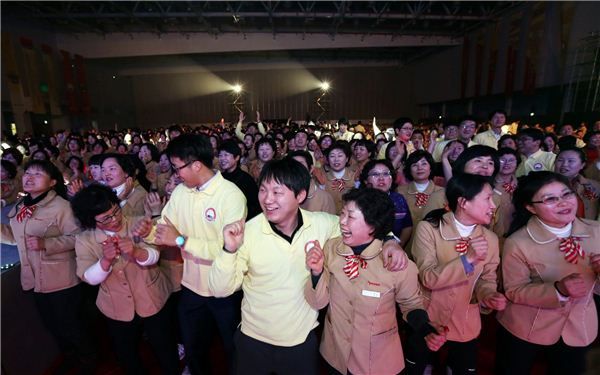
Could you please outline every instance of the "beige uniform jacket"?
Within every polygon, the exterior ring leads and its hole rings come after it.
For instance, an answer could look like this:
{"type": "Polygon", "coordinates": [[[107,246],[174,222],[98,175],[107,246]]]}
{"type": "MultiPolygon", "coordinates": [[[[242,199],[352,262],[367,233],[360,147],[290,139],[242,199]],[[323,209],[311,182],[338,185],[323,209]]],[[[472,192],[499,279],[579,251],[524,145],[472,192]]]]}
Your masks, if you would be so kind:
{"type": "MultiPolygon", "coordinates": [[[[513,193],[504,189],[503,184],[498,182],[495,185],[493,193],[493,201],[496,206],[496,210],[491,225],[491,229],[498,237],[500,251],[505,240],[504,236],[508,231],[512,222],[515,210],[512,201],[513,193]]],[[[516,187],[516,180],[515,185],[516,187]]]]}
{"type": "Polygon", "coordinates": [[[147,191],[140,185],[136,183],[136,185],[127,198],[122,200],[122,211],[124,216],[133,217],[138,216],[142,216],[145,214],[144,207],[144,202],[147,195],[147,191]],[[125,202],[123,206],[123,201],[125,202]]]}
{"type": "Polygon", "coordinates": [[[596,218],[598,214],[600,202],[600,182],[592,179],[588,179],[585,186],[581,184],[577,184],[575,191],[583,203],[585,215],[585,219],[590,219],[592,220],[596,218]]]}
{"type": "Polygon", "coordinates": [[[480,309],[479,302],[485,297],[497,291],[497,270],[499,263],[498,239],[494,233],[480,225],[476,226],[470,237],[485,236],[488,242],[488,251],[486,260],[475,265],[472,273],[467,274],[464,266],[456,249],[457,240],[461,238],[455,225],[452,213],[445,213],[438,228],[428,222],[420,222],[417,227],[413,247],[413,255],[419,271],[419,278],[424,289],[425,304],[430,319],[449,328],[447,339],[452,341],[465,342],[477,338],[481,329],[480,309]]]}
{"type": "Polygon", "coordinates": [[[311,179],[310,185],[307,197],[300,207],[308,211],[315,212],[321,211],[336,215],[336,209],[335,204],[331,195],[317,186],[315,182],[311,179]]]}
{"type": "Polygon", "coordinates": [[[335,213],[339,215],[343,206],[342,196],[347,192],[354,188],[354,171],[348,167],[346,167],[345,172],[341,179],[343,182],[341,189],[337,187],[338,181],[333,174],[332,171],[327,172],[326,175],[327,180],[325,186],[325,191],[330,194],[333,199],[336,209],[335,213]]]}
{"type": "Polygon", "coordinates": [[[32,290],[36,292],[45,293],[62,290],[77,285],[80,281],[75,272],[76,267],[74,246],[75,242],[75,236],[79,230],[72,211],[68,201],[57,195],[54,191],[50,191],[45,198],[37,204],[37,208],[30,218],[24,218],[22,222],[16,221],[16,214],[24,204],[20,203],[14,206],[9,214],[10,220],[10,226],[2,223],[2,242],[17,245],[21,266],[21,282],[23,290],[32,290]],[[45,244],[45,250],[39,251],[28,250],[25,243],[26,236],[35,236],[44,238],[45,244]]]}
{"type": "Polygon", "coordinates": [[[367,268],[359,268],[359,276],[351,281],[342,270],[346,262],[344,255],[353,255],[352,249],[343,244],[341,236],[327,241],[324,247],[325,259],[324,270],[314,290],[310,278],[305,287],[305,296],[309,304],[318,310],[329,304],[320,349],[321,353],[328,363],[344,374],[349,370],[354,374],[398,374],[405,366],[396,317],[396,303],[400,304],[404,319],[410,311],[423,308],[416,266],[411,261],[406,269],[400,272],[390,272],[385,269],[380,254],[382,250],[382,241],[376,239],[360,254],[367,262],[367,268]]]}
{"type": "Polygon", "coordinates": [[[502,265],[503,282],[506,296],[509,300],[506,309],[498,314],[500,324],[518,338],[533,343],[543,345],[551,345],[562,339],[568,346],[587,346],[596,339],[598,320],[593,295],[594,286],[598,283],[598,277],[591,269],[588,258],[591,253],[600,253],[600,223],[590,220],[577,219],[573,222],[572,235],[581,238],[581,245],[586,253],[586,259],[580,259],[577,264],[568,263],[559,249],[559,240],[552,233],[545,229],[537,218],[533,216],[525,226],[506,239],[503,252],[502,265]],[[588,292],[583,298],[570,298],[565,302],[560,302],[554,283],[572,273],[578,273],[583,276],[588,292]]]}
{"type": "Polygon", "coordinates": [[[414,181],[406,185],[402,185],[397,188],[397,192],[403,195],[408,204],[412,219],[415,224],[422,220],[426,215],[426,214],[435,209],[443,208],[446,204],[445,189],[436,185],[431,181],[423,193],[430,195],[425,206],[421,207],[416,207],[416,194],[418,193],[414,181]]]}
{"type": "MultiPolygon", "coordinates": [[[[101,312],[110,319],[122,321],[132,321],[136,313],[141,317],[152,316],[162,309],[170,294],[170,284],[165,275],[157,264],[149,266],[141,266],[133,259],[129,260],[126,255],[121,255],[112,265],[110,274],[100,285],[99,291],[96,303],[101,312]]],[[[102,242],[109,238],[102,230],[94,229],[80,233],[77,237],[75,247],[77,255],[77,274],[82,280],[86,270],[96,263],[103,257],[102,242]]],[[[124,217],[122,229],[118,233],[118,237],[127,237],[131,236],[132,219],[124,217]]],[[[142,241],[138,246],[143,247],[150,247],[142,241]]]]}

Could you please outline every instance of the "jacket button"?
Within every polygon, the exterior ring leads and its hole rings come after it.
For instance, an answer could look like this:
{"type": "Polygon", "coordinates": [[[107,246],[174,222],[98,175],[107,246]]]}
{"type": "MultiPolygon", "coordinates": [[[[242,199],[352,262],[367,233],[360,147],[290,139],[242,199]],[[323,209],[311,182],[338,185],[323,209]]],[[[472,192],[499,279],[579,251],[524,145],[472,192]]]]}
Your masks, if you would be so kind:
{"type": "Polygon", "coordinates": [[[132,298],[132,296],[127,296],[127,298],[132,298]]]}
{"type": "Polygon", "coordinates": [[[127,283],[123,283],[124,287],[125,286],[129,285],[127,283]]]}

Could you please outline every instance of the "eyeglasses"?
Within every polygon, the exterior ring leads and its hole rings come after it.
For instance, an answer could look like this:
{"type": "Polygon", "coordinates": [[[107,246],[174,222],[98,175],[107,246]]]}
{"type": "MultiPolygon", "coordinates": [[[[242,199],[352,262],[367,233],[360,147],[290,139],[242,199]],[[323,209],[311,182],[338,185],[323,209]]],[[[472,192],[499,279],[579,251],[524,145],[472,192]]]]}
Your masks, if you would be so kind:
{"type": "Polygon", "coordinates": [[[461,128],[464,129],[474,129],[477,127],[474,125],[461,125],[461,128]]]}
{"type": "Polygon", "coordinates": [[[517,160],[509,159],[500,159],[500,164],[514,164],[518,161],[517,160]]]}
{"type": "Polygon", "coordinates": [[[175,167],[175,166],[171,164],[171,167],[174,173],[179,174],[181,170],[187,167],[197,160],[191,160],[182,166],[178,167],[175,167]]]}
{"type": "Polygon", "coordinates": [[[96,223],[105,225],[112,221],[119,213],[120,215],[121,208],[118,204],[109,216],[107,216],[101,220],[96,220],[95,219],[96,223]]]}
{"type": "Polygon", "coordinates": [[[575,198],[575,194],[577,194],[573,191],[569,191],[564,193],[560,196],[550,196],[546,197],[540,201],[533,201],[530,203],[540,203],[546,205],[555,205],[559,203],[560,201],[565,200],[569,200],[575,198]]]}
{"type": "Polygon", "coordinates": [[[391,173],[392,172],[384,172],[376,173],[378,172],[374,172],[368,174],[369,177],[380,178],[389,178],[392,176],[391,173]]]}

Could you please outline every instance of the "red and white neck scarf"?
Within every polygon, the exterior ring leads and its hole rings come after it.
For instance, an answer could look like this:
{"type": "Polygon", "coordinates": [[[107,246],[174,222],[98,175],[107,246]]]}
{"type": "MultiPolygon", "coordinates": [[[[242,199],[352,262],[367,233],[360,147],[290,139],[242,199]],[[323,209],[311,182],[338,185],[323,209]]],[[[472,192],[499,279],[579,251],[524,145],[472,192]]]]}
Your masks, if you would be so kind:
{"type": "Polygon", "coordinates": [[[346,263],[344,267],[343,266],[344,273],[348,276],[350,280],[354,279],[359,276],[359,267],[363,269],[367,269],[367,262],[359,255],[350,255],[345,257],[346,263]]]}
{"type": "Polygon", "coordinates": [[[581,247],[579,238],[571,236],[560,239],[560,243],[559,250],[564,253],[564,259],[570,263],[577,264],[579,256],[583,259],[585,258],[585,251],[581,247]]]}
{"type": "Polygon", "coordinates": [[[461,255],[463,255],[467,252],[469,244],[469,239],[462,238],[458,240],[455,246],[455,250],[461,255]]]}
{"type": "Polygon", "coordinates": [[[344,179],[340,178],[341,179],[336,179],[332,180],[331,187],[333,190],[337,190],[341,192],[345,189],[345,183],[344,179]]]}
{"type": "Polygon", "coordinates": [[[502,186],[506,193],[507,192],[509,194],[513,194],[516,189],[516,185],[509,183],[511,182],[506,182],[505,184],[504,182],[502,186]]]}
{"type": "Polygon", "coordinates": [[[33,205],[31,206],[25,206],[21,207],[21,208],[16,215],[16,219],[19,223],[23,221],[26,218],[31,218],[33,214],[37,208],[37,205],[33,205]]]}
{"type": "Polygon", "coordinates": [[[429,196],[431,196],[429,194],[418,192],[415,196],[416,200],[416,204],[415,202],[416,207],[420,208],[425,206],[427,204],[429,196]]]}

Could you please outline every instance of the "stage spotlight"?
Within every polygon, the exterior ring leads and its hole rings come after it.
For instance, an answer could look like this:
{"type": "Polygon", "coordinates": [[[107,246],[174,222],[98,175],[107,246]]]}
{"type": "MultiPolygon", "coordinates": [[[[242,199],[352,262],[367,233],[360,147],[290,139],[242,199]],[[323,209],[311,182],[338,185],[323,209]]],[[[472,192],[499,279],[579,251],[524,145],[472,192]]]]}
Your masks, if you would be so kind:
{"type": "Polygon", "coordinates": [[[242,91],[242,86],[239,84],[235,84],[232,89],[236,93],[241,93],[242,91]]]}
{"type": "Polygon", "coordinates": [[[324,91],[328,91],[330,87],[330,86],[329,82],[325,82],[327,81],[321,83],[321,89],[324,91]]]}

